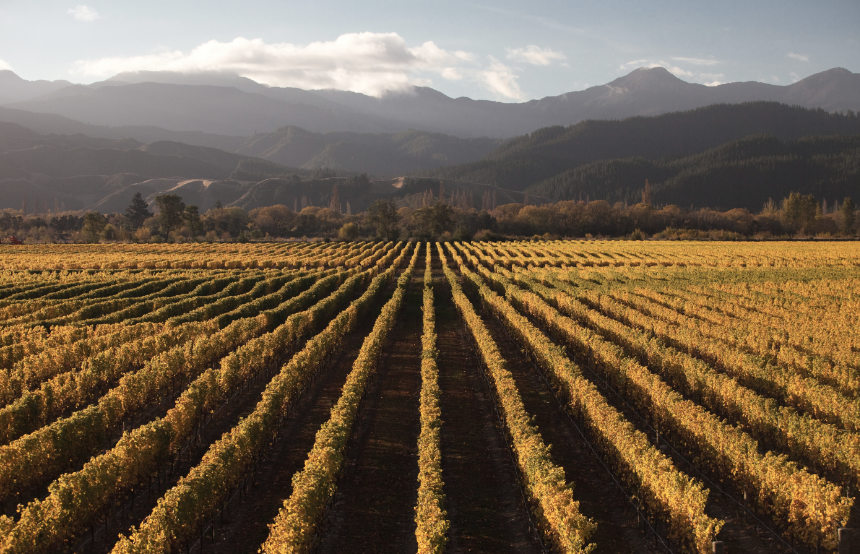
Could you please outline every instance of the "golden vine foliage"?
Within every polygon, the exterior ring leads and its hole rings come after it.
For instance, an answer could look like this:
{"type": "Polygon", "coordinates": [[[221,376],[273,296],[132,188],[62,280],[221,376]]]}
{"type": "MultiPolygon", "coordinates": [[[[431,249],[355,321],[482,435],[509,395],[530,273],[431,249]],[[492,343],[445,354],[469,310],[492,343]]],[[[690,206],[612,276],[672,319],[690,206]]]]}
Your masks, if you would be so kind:
{"type": "Polygon", "coordinates": [[[451,525],[444,508],[445,495],[441,463],[440,438],[442,415],[439,398],[441,393],[438,380],[434,298],[432,268],[432,250],[428,242],[426,254],[423,297],[423,330],[422,334],[420,412],[420,429],[418,441],[418,458],[419,474],[418,499],[415,507],[416,537],[419,552],[423,554],[443,552],[447,543],[447,532],[451,525]]]}
{"type": "Polygon", "coordinates": [[[664,439],[774,522],[781,534],[812,549],[836,549],[836,529],[847,521],[860,481],[860,281],[860,244],[851,242],[755,243],[568,240],[459,243],[445,246],[374,242],[203,244],[0,245],[0,501],[19,510],[0,517],[0,552],[54,551],[73,547],[86,529],[178,458],[235,390],[260,377],[270,378],[254,410],[206,448],[204,456],[159,499],[154,510],[114,546],[116,552],[173,551],[195,538],[269,446],[282,419],[350,332],[405,265],[392,298],[380,313],[329,422],[322,429],[263,547],[268,552],[309,548],[340,477],[344,451],[367,382],[403,303],[405,286],[419,255],[425,255],[418,466],[415,536],[420,552],[444,552],[452,522],[445,508],[439,376],[432,265],[440,260],[461,317],[475,340],[502,417],[522,484],[547,543],[559,551],[588,551],[596,522],[580,511],[576,496],[576,468],[559,468],[525,408],[518,387],[481,317],[496,317],[531,354],[604,459],[652,519],[662,521],[673,546],[707,552],[725,524],[706,512],[708,490],[680,469],[639,426],[656,426],[664,439]],[[605,381],[637,415],[629,419],[601,395],[605,381]],[[486,310],[479,315],[470,299],[478,298],[486,310]]]}

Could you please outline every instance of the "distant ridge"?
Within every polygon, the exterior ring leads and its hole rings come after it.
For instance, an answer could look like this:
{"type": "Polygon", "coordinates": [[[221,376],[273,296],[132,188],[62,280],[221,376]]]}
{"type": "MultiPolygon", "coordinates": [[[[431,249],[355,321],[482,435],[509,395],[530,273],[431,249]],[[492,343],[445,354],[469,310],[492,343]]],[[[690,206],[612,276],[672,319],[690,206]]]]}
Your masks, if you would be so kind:
{"type": "Polygon", "coordinates": [[[190,132],[234,136],[250,136],[294,125],[315,133],[343,132],[394,133],[416,130],[466,137],[511,137],[553,125],[569,125],[591,119],[617,119],[687,110],[719,103],[732,104],[754,101],[770,101],[835,112],[860,111],[860,75],[841,68],[826,70],[784,87],[749,81],[710,86],[685,82],[661,67],[638,69],[607,84],[522,103],[507,103],[449,97],[425,86],[402,93],[393,93],[377,98],[351,92],[269,87],[235,75],[150,72],[121,74],[109,80],[85,86],[61,82],[26,82],[9,71],[0,72],[0,105],[25,111],[54,114],[92,125],[115,127],[157,127],[173,132],[190,132]]]}

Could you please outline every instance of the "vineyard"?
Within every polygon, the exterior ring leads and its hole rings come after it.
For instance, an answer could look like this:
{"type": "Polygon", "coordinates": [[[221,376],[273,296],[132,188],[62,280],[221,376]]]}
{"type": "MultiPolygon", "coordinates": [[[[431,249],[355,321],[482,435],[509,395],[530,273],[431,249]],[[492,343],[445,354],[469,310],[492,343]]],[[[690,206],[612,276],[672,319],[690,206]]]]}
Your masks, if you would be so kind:
{"type": "Polygon", "coordinates": [[[815,552],[860,550],[858,499],[860,474],[860,246],[852,242],[751,243],[588,241],[452,242],[448,243],[382,242],[108,245],[0,245],[0,552],[540,552],[815,552]]]}

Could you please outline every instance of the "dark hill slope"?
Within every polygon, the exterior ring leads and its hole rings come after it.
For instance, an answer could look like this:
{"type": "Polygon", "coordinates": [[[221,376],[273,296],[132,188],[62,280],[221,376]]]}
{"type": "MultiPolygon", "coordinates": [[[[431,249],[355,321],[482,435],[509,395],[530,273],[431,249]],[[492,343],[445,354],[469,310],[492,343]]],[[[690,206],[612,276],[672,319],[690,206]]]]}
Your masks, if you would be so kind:
{"type": "Polygon", "coordinates": [[[769,198],[777,200],[795,191],[834,201],[850,196],[860,199],[860,136],[809,137],[796,140],[783,141],[771,136],[754,136],[727,143],[701,153],[669,160],[650,160],[640,157],[596,161],[561,173],[528,188],[528,192],[555,200],[572,199],[605,199],[610,201],[637,202],[641,199],[646,178],[651,184],[651,195],[653,203],[728,209],[740,207],[758,211],[769,198]]]}
{"type": "Polygon", "coordinates": [[[479,162],[446,168],[433,173],[437,177],[455,180],[481,183],[522,190],[561,173],[595,161],[632,157],[654,160],[687,156],[746,136],[763,134],[786,140],[815,135],[860,135],[860,116],[834,114],[819,110],[811,110],[779,104],[758,102],[735,105],[720,105],[651,117],[638,117],[617,121],[587,121],[568,127],[548,127],[511,140],[479,162]]]}

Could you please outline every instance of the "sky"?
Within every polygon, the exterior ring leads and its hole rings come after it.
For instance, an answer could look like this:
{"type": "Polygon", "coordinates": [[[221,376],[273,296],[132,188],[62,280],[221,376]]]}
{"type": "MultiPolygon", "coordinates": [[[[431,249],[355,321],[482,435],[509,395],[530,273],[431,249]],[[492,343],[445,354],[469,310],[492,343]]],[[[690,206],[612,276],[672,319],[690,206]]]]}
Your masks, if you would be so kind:
{"type": "Polygon", "coordinates": [[[685,81],[712,85],[727,82],[752,80],[785,85],[834,66],[860,72],[860,0],[641,1],[589,0],[478,1],[386,1],[204,0],[188,2],[157,0],[0,0],[0,69],[11,69],[25,79],[64,79],[83,84],[103,80],[123,71],[154,70],[236,73],[269,85],[350,90],[378,96],[419,85],[432,87],[448,95],[515,102],[544,97],[604,84],[637,68],[663,66],[685,81]]]}

